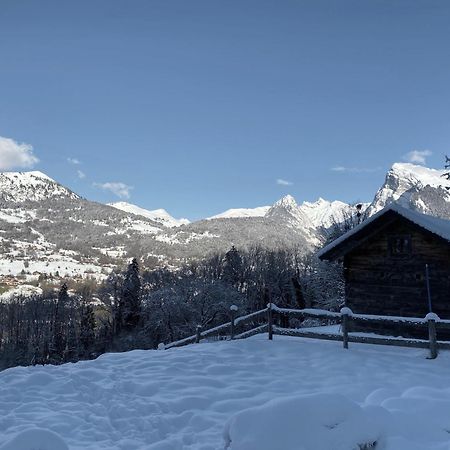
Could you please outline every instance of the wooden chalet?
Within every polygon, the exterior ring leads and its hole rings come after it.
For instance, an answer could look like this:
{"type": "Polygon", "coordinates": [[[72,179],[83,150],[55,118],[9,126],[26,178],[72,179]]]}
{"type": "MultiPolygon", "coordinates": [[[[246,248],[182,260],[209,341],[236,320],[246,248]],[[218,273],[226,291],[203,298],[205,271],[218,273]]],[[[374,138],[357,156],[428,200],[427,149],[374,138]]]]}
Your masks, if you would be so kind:
{"type": "Polygon", "coordinates": [[[415,317],[423,318],[430,310],[427,282],[426,266],[428,266],[431,310],[443,319],[450,319],[450,221],[419,213],[394,204],[380,211],[322,249],[318,255],[321,260],[343,261],[345,284],[345,304],[355,313],[364,314],[415,317]]]}

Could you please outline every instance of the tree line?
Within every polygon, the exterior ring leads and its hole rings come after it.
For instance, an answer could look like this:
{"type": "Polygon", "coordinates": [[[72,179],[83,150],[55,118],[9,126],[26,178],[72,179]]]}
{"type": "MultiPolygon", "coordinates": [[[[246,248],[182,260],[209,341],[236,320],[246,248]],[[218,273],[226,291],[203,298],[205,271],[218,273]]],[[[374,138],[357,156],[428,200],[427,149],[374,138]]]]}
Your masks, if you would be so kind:
{"type": "Polygon", "coordinates": [[[198,324],[206,329],[229,321],[230,305],[238,306],[240,315],[263,308],[270,301],[280,306],[297,308],[316,307],[337,310],[343,301],[342,269],[339,265],[323,263],[312,255],[304,256],[300,248],[278,251],[270,251],[257,247],[244,251],[232,247],[227,253],[214,255],[201,261],[192,261],[177,270],[162,268],[141,272],[138,261],[133,259],[125,271],[112,273],[100,286],[76,293],[70,293],[65,282],[57,292],[26,298],[16,298],[0,304],[0,369],[19,365],[42,364],[58,364],[94,358],[105,352],[156,348],[160,342],[168,343],[193,334],[198,324]]]}

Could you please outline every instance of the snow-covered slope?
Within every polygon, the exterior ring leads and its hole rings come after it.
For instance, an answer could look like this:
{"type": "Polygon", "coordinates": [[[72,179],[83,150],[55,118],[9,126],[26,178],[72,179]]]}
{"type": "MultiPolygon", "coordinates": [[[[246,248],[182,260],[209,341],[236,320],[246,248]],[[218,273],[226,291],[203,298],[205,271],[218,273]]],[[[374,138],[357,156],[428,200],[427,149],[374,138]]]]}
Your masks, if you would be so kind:
{"type": "Polygon", "coordinates": [[[235,208],[229,209],[221,213],[208,218],[206,220],[225,218],[230,218],[253,217],[264,217],[270,208],[270,206],[261,206],[263,207],[249,208],[235,208]]]}
{"type": "Polygon", "coordinates": [[[290,195],[286,195],[275,203],[267,212],[266,216],[271,217],[276,217],[283,216],[292,223],[301,224],[306,224],[307,226],[311,226],[311,222],[307,215],[300,209],[294,197],[290,195]]]}
{"type": "Polygon", "coordinates": [[[399,203],[401,206],[417,208],[425,213],[428,201],[420,200],[420,192],[425,190],[427,186],[432,189],[441,191],[441,196],[445,196],[446,188],[450,188],[450,181],[443,177],[444,171],[432,169],[421,166],[408,163],[395,163],[387,174],[383,185],[376,194],[373,201],[368,208],[368,215],[372,215],[394,201],[399,203]]]}
{"type": "Polygon", "coordinates": [[[129,248],[142,235],[152,235],[161,231],[162,225],[143,217],[137,217],[98,203],[86,200],[41,172],[0,172],[0,287],[4,281],[5,276],[16,277],[15,283],[26,284],[37,280],[39,274],[45,274],[56,278],[77,276],[103,278],[118,264],[122,265],[126,255],[124,248],[129,248]]]}
{"type": "MultiPolygon", "coordinates": [[[[339,201],[328,201],[320,198],[315,202],[303,202],[299,207],[301,211],[305,214],[314,225],[316,228],[320,227],[329,228],[334,224],[342,222],[353,214],[355,213],[355,207],[346,203],[339,201]]],[[[364,210],[368,205],[363,203],[362,209],[364,210]]]]}
{"type": "Polygon", "coordinates": [[[180,218],[182,219],[176,219],[172,216],[164,209],[148,210],[140,207],[136,205],[125,202],[117,202],[113,203],[108,203],[108,205],[120,210],[136,215],[145,217],[161,224],[167,227],[176,227],[190,223],[188,219],[180,218]]]}
{"type": "Polygon", "coordinates": [[[127,203],[117,203],[111,206],[101,204],[84,199],[40,172],[21,172],[0,174],[0,284],[10,283],[5,277],[15,277],[14,283],[24,284],[35,282],[39,274],[46,274],[57,281],[62,277],[72,277],[77,276],[103,278],[115,267],[123,267],[131,256],[138,257],[144,267],[159,265],[177,267],[185,261],[227,251],[233,244],[243,249],[258,245],[275,250],[296,246],[307,253],[320,242],[310,223],[307,227],[298,221],[301,214],[296,206],[292,208],[286,199],[275,204],[269,217],[256,216],[205,220],[190,224],[185,220],[176,220],[164,210],[149,211],[127,203]]]}
{"type": "Polygon", "coordinates": [[[0,173],[0,200],[17,202],[34,201],[38,201],[56,197],[65,197],[73,199],[81,198],[79,196],[41,172],[37,171],[32,171],[28,172],[6,172],[0,173]]]}
{"type": "Polygon", "coordinates": [[[286,196],[277,201],[269,210],[266,215],[266,217],[286,224],[290,227],[295,229],[302,230],[305,235],[306,235],[308,242],[315,246],[320,245],[321,241],[321,236],[320,232],[307,215],[298,205],[295,199],[290,195],[286,195],[286,196]]]}
{"type": "MultiPolygon", "coordinates": [[[[300,248],[306,253],[321,245],[327,238],[326,228],[354,213],[354,207],[343,202],[320,199],[315,202],[303,202],[300,206],[292,196],[285,196],[270,207],[232,209],[205,220],[189,223],[184,219],[175,219],[164,210],[149,211],[129,203],[119,202],[109,206],[86,200],[40,172],[8,172],[0,174],[0,276],[26,274],[25,283],[30,282],[33,272],[73,276],[77,275],[88,276],[91,272],[97,277],[105,276],[116,265],[122,266],[130,256],[139,256],[144,266],[167,265],[176,267],[188,260],[226,251],[233,245],[243,248],[249,248],[256,245],[275,250],[291,247],[300,248]]],[[[369,216],[393,201],[398,201],[401,205],[435,216],[450,219],[450,182],[441,176],[444,172],[411,164],[397,163],[392,166],[383,185],[368,208],[369,216]]]]}
{"type": "Polygon", "coordinates": [[[245,340],[204,343],[168,350],[154,350],[104,354],[95,360],[57,366],[18,367],[0,372],[0,450],[122,450],[126,449],[203,450],[342,450],[359,449],[408,450],[444,450],[450,447],[450,391],[448,372],[450,353],[443,350],[434,361],[426,360],[427,350],[354,344],[346,351],[339,342],[277,336],[269,342],[266,334],[245,340]]]}
{"type": "MultiPolygon", "coordinates": [[[[276,208],[280,207],[284,209],[289,209],[292,214],[301,222],[307,219],[317,228],[322,227],[327,228],[337,222],[344,220],[345,216],[354,212],[352,206],[346,203],[339,201],[328,201],[320,198],[315,202],[309,202],[305,201],[299,206],[292,195],[287,195],[271,206],[265,206],[254,208],[239,208],[231,209],[207,219],[228,218],[253,217],[264,217],[271,209],[276,208]]],[[[368,204],[363,204],[363,208],[368,204]]],[[[307,225],[310,226],[309,222],[307,225]]]]}

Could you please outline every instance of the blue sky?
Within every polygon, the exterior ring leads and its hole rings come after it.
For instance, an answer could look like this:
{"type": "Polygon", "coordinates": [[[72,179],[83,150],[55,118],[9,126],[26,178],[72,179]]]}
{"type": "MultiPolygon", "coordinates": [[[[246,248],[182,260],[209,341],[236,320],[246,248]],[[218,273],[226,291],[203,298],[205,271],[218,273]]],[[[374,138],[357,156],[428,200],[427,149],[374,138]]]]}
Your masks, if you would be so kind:
{"type": "Polygon", "coordinates": [[[321,197],[347,201],[370,200],[393,162],[407,160],[412,150],[431,167],[442,167],[444,153],[450,153],[450,3],[446,1],[335,1],[215,0],[195,1],[114,0],[70,1],[0,0],[0,167],[4,170],[39,169],[87,198],[103,202],[119,200],[117,194],[147,209],[165,208],[174,215],[195,219],[217,213],[231,207],[251,207],[270,204],[289,192],[300,202],[321,197]]]}

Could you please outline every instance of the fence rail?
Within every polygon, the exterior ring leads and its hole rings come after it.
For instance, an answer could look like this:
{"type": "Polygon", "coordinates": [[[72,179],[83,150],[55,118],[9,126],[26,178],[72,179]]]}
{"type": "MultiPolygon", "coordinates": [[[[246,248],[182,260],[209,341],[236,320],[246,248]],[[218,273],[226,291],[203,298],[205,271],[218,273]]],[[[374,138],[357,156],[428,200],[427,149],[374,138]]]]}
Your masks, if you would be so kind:
{"type": "Polygon", "coordinates": [[[261,333],[268,332],[269,339],[273,339],[273,335],[281,335],[337,341],[342,341],[344,348],[348,348],[350,343],[362,343],[419,348],[428,348],[430,353],[429,358],[433,359],[437,357],[439,349],[450,349],[450,342],[437,341],[437,331],[450,331],[450,320],[442,320],[433,312],[422,318],[354,314],[349,308],[342,308],[340,312],[333,312],[317,309],[299,309],[281,308],[270,302],[266,308],[257,311],[240,317],[236,317],[237,307],[233,305],[230,309],[230,321],[226,323],[204,331],[198,325],[196,334],[166,345],[160,344],[159,348],[167,349],[200,342],[205,339],[242,339],[261,333]],[[380,325],[402,327],[410,327],[428,332],[428,339],[420,339],[378,336],[366,336],[350,331],[353,324],[366,325],[380,325]],[[317,326],[317,330],[280,326],[277,322],[282,317],[301,319],[316,319],[340,325],[340,332],[336,333],[320,330],[321,326],[317,326]]]}
{"type": "Polygon", "coordinates": [[[230,322],[202,331],[201,326],[197,326],[197,330],[196,334],[168,344],[160,344],[159,348],[170,349],[168,348],[178,347],[194,343],[198,343],[205,338],[219,338],[225,331],[224,339],[241,339],[260,333],[267,331],[267,323],[261,325],[259,319],[266,316],[268,308],[265,308],[235,319],[236,307],[230,309],[230,322]],[[254,325],[258,325],[247,330],[243,330],[243,326],[248,323],[254,325]]]}

